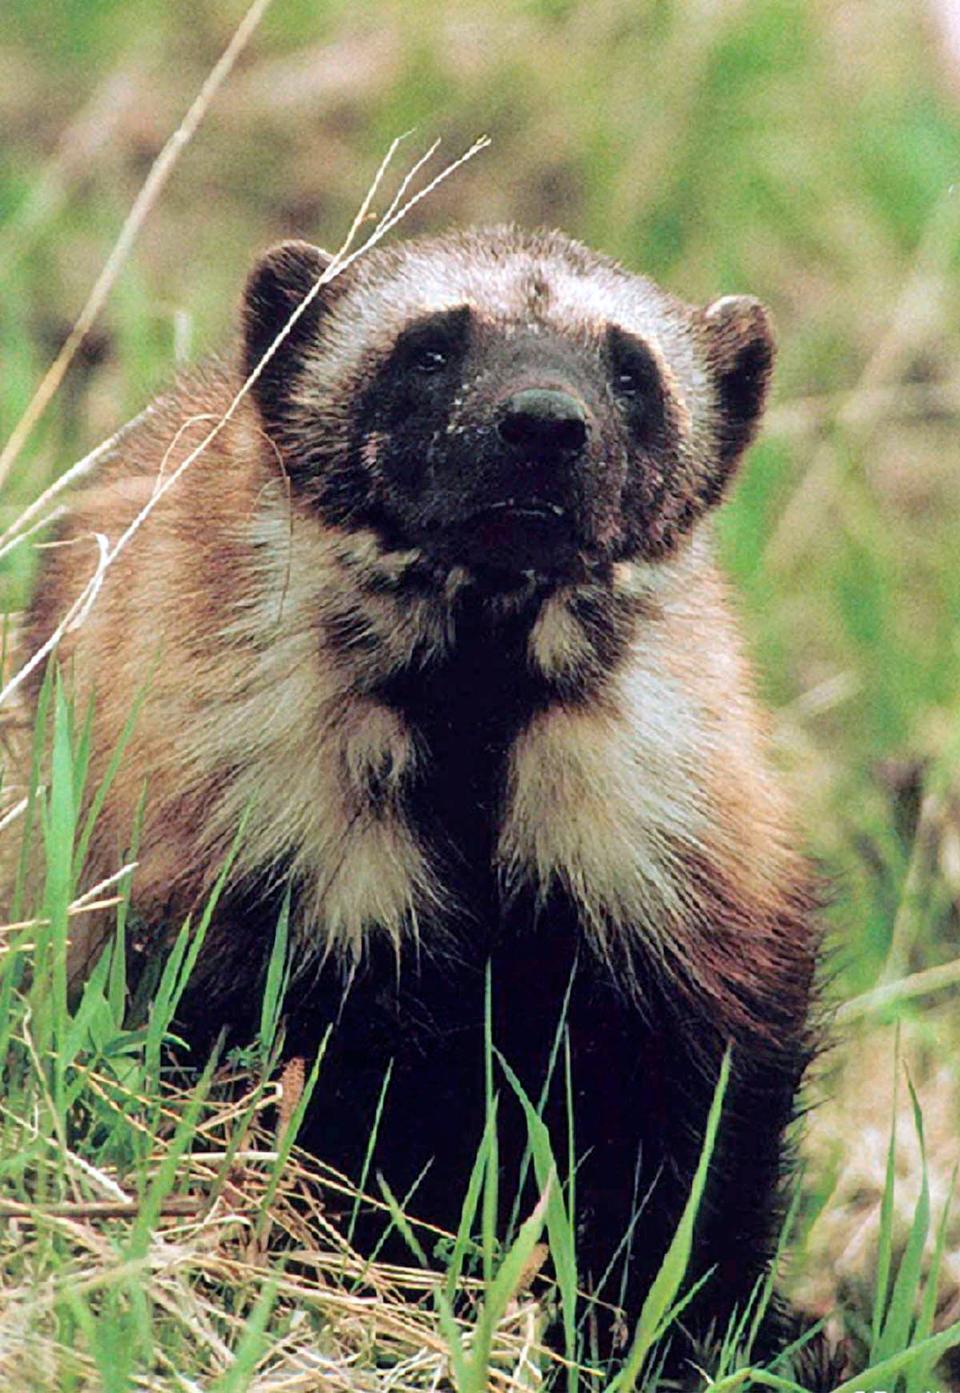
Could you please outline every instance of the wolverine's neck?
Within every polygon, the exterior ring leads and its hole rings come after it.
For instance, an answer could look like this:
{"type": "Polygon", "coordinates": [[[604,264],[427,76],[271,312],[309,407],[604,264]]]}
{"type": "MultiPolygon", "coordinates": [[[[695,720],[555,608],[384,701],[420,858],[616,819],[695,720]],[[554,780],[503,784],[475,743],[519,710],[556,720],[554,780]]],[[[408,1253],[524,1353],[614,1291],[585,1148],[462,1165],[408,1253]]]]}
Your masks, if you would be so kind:
{"type": "Polygon", "coordinates": [[[417,727],[438,727],[455,732],[458,739],[475,733],[485,739],[508,734],[551,699],[550,685],[530,660],[531,634],[547,599],[544,595],[531,596],[522,606],[505,611],[476,589],[465,588],[450,601],[446,644],[440,649],[414,654],[410,662],[385,676],[374,693],[417,727]]]}
{"type": "MultiPolygon", "coordinates": [[[[485,880],[490,874],[509,751],[518,734],[536,714],[557,699],[556,691],[530,658],[531,636],[546,599],[542,595],[529,597],[523,605],[504,607],[475,587],[466,586],[450,601],[449,644],[389,674],[372,694],[394,710],[411,732],[418,752],[417,772],[407,791],[407,813],[419,834],[449,866],[445,878],[485,880]]],[[[478,885],[471,884],[471,898],[477,897],[478,885]]]]}
{"type": "Polygon", "coordinates": [[[333,583],[323,585],[318,613],[332,657],[357,687],[414,717],[432,703],[448,721],[462,708],[464,727],[479,719],[496,724],[520,720],[553,701],[576,702],[593,699],[623,662],[641,624],[660,609],[653,567],[593,563],[575,579],[555,579],[527,573],[511,578],[432,563],[420,551],[385,551],[372,533],[329,533],[325,566],[333,583]]]}

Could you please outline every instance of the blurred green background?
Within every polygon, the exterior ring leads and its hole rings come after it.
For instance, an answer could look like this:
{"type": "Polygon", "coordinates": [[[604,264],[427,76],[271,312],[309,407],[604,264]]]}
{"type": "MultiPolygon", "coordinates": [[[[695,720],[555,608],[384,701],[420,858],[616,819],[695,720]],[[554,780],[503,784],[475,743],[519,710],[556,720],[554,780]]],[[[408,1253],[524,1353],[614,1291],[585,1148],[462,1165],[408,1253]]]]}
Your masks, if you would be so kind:
{"type": "MultiPolygon", "coordinates": [[[[180,363],[229,344],[239,293],[254,254],[291,233],[338,246],[391,138],[411,130],[392,175],[440,136],[440,159],[453,158],[484,132],[493,144],[413,211],[403,233],[500,220],[556,225],[653,276],[689,301],[745,290],[767,301],[778,322],[782,350],[767,427],[720,522],[725,563],[736,580],[781,759],[798,786],[809,842],[836,887],[828,913],[836,931],[834,993],[846,997],[957,957],[960,886],[960,192],[960,50],[951,53],[942,5],[879,0],[829,4],[791,0],[545,0],[508,4],[277,0],[175,171],[66,383],[18,462],[0,504],[5,523],[56,474],[138,410],[180,363]]],[[[238,0],[3,0],[0,44],[0,442],[8,436],[96,278],[145,175],[243,14],[238,0]]],[[[902,1014],[920,1051],[939,1058],[957,1035],[951,987],[863,1015],[869,1028],[902,1014]]],[[[22,600],[32,561],[23,547],[4,571],[12,604],[22,600]]],[[[951,1110],[954,1071],[938,1088],[951,1110]]]]}

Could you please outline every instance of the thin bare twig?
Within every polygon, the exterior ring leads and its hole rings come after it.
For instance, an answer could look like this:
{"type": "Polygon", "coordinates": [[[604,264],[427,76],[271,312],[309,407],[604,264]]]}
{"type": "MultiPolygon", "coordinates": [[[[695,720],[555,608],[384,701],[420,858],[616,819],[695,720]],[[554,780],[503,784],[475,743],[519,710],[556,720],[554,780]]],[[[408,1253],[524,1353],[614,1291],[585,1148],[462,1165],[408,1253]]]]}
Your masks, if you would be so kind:
{"type": "Polygon", "coordinates": [[[55,394],[82,341],[96,319],[145,221],[183,150],[192,138],[220,88],[273,0],[253,0],[218,62],[210,72],[180,125],[167,142],[153,164],[101,272],[66,341],[46,373],[0,454],[0,485],[6,477],[24,444],[55,394]]]}
{"type": "MultiPolygon", "coordinates": [[[[291,314],[250,374],[241,385],[220,418],[200,442],[154,490],[150,498],[113,545],[104,547],[102,538],[97,540],[101,548],[100,561],[93,575],[46,641],[9,680],[0,693],[0,705],[12,695],[31,672],[56,648],[64,634],[85,618],[107,570],[124,550],[152,511],[183,474],[217,437],[235,415],[241,404],[294,327],[324,287],[383,239],[410,210],[460,167],[490,143],[486,136],[475,141],[468,150],[442,169],[424,186],[398,207],[396,199],[365,241],[345,257],[338,252],[291,314]]],[[[392,143],[387,158],[394,154],[400,139],[392,143]]]]}
{"type": "Polygon", "coordinates": [[[887,981],[841,1004],[835,1014],[836,1023],[843,1025],[862,1018],[891,1005],[953,986],[960,982],[960,959],[954,959],[946,963],[939,964],[892,981],[887,981]]]}
{"type": "MultiPolygon", "coordinates": [[[[16,1218],[35,1221],[46,1217],[103,1219],[137,1217],[144,1206],[140,1200],[120,1201],[76,1201],[34,1204],[0,1200],[0,1218],[16,1218]]],[[[202,1213],[207,1204],[206,1198],[178,1197],[174,1196],[163,1201],[159,1211],[160,1217],[173,1217],[196,1216],[202,1213]]]]}
{"type": "MultiPolygon", "coordinates": [[[[96,464],[125,438],[127,434],[151,414],[154,407],[148,406],[69,468],[28,506],[21,513],[0,537],[0,559],[30,533],[22,534],[22,528],[34,519],[52,499],[65,489],[90,473],[96,464]]],[[[51,516],[46,516],[29,529],[31,533],[51,522],[51,516]]]]}

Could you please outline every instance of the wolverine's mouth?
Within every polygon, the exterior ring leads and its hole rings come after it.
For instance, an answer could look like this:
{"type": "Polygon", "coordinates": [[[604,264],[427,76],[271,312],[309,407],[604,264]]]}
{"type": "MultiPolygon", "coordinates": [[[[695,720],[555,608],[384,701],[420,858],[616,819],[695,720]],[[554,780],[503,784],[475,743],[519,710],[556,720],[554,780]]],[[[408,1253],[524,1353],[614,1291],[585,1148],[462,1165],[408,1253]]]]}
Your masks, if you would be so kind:
{"type": "Polygon", "coordinates": [[[464,560],[516,571],[539,570],[551,573],[565,570],[578,552],[578,542],[574,521],[569,511],[558,504],[537,498],[509,498],[473,511],[458,528],[464,560]]]}
{"type": "Polygon", "coordinates": [[[568,511],[558,504],[537,499],[522,499],[508,498],[476,511],[471,517],[480,517],[503,512],[522,517],[564,520],[568,518],[568,511]]]}

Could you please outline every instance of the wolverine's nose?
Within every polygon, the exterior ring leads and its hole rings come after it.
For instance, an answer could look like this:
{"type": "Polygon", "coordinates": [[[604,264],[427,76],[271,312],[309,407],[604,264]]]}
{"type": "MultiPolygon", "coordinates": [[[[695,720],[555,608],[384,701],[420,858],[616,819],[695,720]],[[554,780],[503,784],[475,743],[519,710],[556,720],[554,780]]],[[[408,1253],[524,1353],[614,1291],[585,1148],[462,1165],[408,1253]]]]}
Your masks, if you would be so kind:
{"type": "Polygon", "coordinates": [[[539,455],[575,453],[583,447],[588,434],[587,411],[583,404],[567,392],[549,388],[527,388],[512,395],[503,403],[498,428],[501,438],[507,443],[526,452],[539,455]]]}

